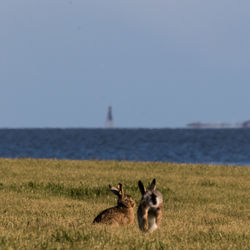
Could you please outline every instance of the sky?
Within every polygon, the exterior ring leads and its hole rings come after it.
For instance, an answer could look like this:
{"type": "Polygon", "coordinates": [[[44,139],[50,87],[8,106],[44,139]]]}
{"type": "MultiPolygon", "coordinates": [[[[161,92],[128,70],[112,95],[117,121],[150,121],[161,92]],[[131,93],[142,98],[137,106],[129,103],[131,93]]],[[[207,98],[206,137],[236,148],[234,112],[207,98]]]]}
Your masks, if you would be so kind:
{"type": "Polygon", "coordinates": [[[104,127],[108,106],[112,105],[115,126],[119,128],[146,128],[185,127],[187,123],[196,121],[207,122],[240,122],[250,119],[250,14],[250,0],[125,0],[0,0],[0,127],[18,128],[41,127],[77,127],[100,128],[104,127]]]}

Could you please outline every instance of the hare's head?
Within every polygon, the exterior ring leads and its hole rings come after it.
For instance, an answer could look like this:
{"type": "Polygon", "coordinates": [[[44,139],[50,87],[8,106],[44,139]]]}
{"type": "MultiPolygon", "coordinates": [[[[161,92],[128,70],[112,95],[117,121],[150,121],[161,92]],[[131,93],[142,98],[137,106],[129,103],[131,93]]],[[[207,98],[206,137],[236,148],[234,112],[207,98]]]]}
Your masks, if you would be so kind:
{"type": "Polygon", "coordinates": [[[109,185],[110,190],[118,197],[118,201],[117,202],[118,206],[129,208],[134,208],[136,204],[135,202],[130,195],[125,194],[124,191],[122,184],[119,183],[118,186],[118,188],[112,187],[114,186],[109,185]]]}
{"type": "Polygon", "coordinates": [[[146,206],[146,204],[151,207],[158,207],[159,205],[162,201],[162,196],[160,192],[156,190],[156,181],[157,180],[153,179],[151,184],[149,188],[149,189],[146,190],[142,182],[140,180],[138,183],[139,188],[142,195],[141,203],[144,203],[146,206]]]}

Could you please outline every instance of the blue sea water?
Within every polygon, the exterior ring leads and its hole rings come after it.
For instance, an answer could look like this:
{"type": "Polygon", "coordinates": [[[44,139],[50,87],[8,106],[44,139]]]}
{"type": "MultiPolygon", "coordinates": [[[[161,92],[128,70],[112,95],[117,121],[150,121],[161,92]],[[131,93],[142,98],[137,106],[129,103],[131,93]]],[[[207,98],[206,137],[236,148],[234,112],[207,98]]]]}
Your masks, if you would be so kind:
{"type": "Polygon", "coordinates": [[[210,163],[250,165],[250,129],[82,129],[0,129],[0,157],[17,158],[45,158],[68,159],[89,159],[112,160],[145,161],[177,162],[180,163],[210,163]]]}

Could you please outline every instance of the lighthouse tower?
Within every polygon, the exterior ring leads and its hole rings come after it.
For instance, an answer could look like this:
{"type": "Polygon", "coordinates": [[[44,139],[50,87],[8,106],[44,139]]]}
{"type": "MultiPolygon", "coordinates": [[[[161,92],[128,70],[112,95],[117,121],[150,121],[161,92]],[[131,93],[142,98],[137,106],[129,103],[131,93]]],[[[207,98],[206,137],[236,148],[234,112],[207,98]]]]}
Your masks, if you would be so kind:
{"type": "Polygon", "coordinates": [[[106,128],[114,128],[114,122],[112,112],[112,107],[110,106],[109,105],[106,119],[106,128]]]}

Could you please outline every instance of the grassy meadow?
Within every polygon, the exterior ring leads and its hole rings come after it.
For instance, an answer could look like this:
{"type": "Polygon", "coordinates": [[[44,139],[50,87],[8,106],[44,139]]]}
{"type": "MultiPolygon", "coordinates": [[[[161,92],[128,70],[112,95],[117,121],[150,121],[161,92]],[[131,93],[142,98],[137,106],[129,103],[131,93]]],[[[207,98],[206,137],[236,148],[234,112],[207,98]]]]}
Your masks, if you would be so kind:
{"type": "Polygon", "coordinates": [[[0,159],[0,249],[124,249],[250,249],[250,167],[245,167],[159,163],[122,162],[118,161],[81,161],[18,159],[0,159]],[[157,181],[157,187],[164,195],[164,214],[161,228],[153,233],[142,233],[138,228],[136,220],[134,225],[126,227],[110,227],[102,225],[91,225],[94,218],[101,210],[116,205],[116,197],[108,190],[108,184],[116,185],[120,182],[124,184],[125,192],[129,194],[139,203],[140,195],[137,183],[140,178],[146,186],[154,177],[157,181]]]}

